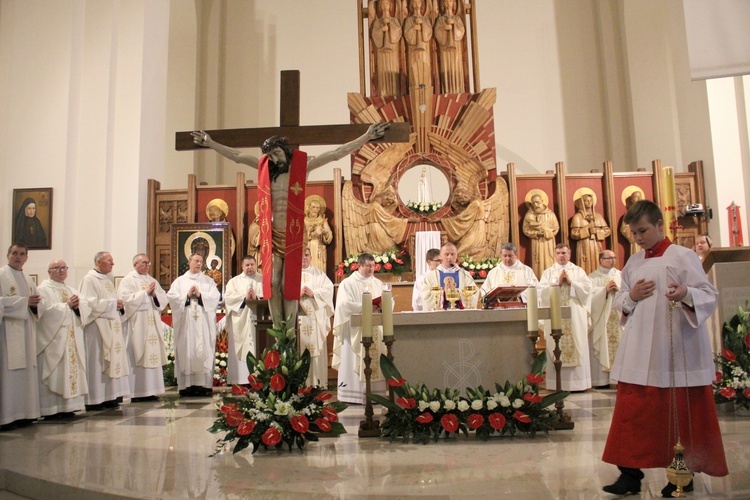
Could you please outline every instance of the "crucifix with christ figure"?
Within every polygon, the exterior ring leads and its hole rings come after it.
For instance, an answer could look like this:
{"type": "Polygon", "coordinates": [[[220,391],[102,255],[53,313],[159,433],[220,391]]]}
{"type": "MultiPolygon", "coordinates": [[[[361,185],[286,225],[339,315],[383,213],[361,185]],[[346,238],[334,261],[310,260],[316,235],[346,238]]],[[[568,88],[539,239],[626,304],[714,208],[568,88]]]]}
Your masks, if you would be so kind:
{"type": "Polygon", "coordinates": [[[303,250],[305,186],[308,172],[353,153],[368,141],[389,142],[409,142],[409,123],[392,124],[387,123],[299,127],[299,70],[281,72],[281,127],[182,132],[176,132],[176,150],[190,150],[207,147],[236,162],[258,169],[258,192],[260,236],[260,251],[263,274],[264,299],[268,299],[274,326],[279,328],[285,319],[288,327],[295,328],[301,285],[301,265],[303,250]],[[308,161],[306,153],[291,148],[289,143],[307,145],[344,144],[335,149],[312,158],[308,161]],[[252,155],[239,152],[233,147],[260,147],[263,155],[260,159],[252,155]]]}

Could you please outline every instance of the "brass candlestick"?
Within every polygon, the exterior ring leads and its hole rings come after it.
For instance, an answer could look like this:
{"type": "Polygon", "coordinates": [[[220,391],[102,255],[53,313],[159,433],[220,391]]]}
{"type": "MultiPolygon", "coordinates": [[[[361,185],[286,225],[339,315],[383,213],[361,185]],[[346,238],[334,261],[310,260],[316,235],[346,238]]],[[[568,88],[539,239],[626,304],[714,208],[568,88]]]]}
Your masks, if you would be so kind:
{"type": "MultiPolygon", "coordinates": [[[[562,329],[551,329],[551,337],[553,338],[555,345],[553,352],[555,358],[554,362],[556,382],[556,392],[561,392],[561,373],[562,363],[561,359],[560,338],[562,335],[562,329]]],[[[564,412],[564,401],[560,400],[555,403],[558,420],[550,425],[557,430],[565,429],[574,429],[574,424],[568,414],[564,412]]]]}
{"type": "MultiPolygon", "coordinates": [[[[365,420],[361,421],[358,433],[358,437],[379,437],[381,434],[379,421],[373,419],[374,413],[371,400],[366,397],[365,410],[365,420]]],[[[368,338],[362,337],[362,345],[365,351],[363,360],[365,364],[364,372],[366,381],[366,387],[365,394],[371,393],[371,380],[372,370],[370,366],[372,360],[369,353],[369,350],[373,343],[373,339],[369,337],[368,338]]]]}
{"type": "MultiPolygon", "coordinates": [[[[395,340],[395,336],[391,335],[387,335],[389,336],[384,336],[383,341],[386,346],[386,356],[388,360],[393,361],[394,357],[392,353],[392,347],[395,340]]],[[[394,389],[392,386],[388,386],[388,393],[389,399],[392,403],[395,399],[394,394],[394,389]]]]}
{"type": "Polygon", "coordinates": [[[538,328],[535,330],[529,330],[527,336],[531,343],[532,348],[531,351],[532,363],[537,358],[538,354],[536,347],[537,342],[539,337],[539,333],[538,328]]]}

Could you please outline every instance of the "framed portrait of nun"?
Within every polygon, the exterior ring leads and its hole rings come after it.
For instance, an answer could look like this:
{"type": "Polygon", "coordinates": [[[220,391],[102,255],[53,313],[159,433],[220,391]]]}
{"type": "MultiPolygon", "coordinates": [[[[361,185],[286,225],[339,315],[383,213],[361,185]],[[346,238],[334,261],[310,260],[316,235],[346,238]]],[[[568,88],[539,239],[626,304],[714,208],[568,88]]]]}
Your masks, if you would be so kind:
{"type": "Polygon", "coordinates": [[[51,249],[52,225],[52,202],[53,188],[34,188],[30,189],[13,189],[13,200],[12,243],[22,243],[29,249],[51,249]]]}

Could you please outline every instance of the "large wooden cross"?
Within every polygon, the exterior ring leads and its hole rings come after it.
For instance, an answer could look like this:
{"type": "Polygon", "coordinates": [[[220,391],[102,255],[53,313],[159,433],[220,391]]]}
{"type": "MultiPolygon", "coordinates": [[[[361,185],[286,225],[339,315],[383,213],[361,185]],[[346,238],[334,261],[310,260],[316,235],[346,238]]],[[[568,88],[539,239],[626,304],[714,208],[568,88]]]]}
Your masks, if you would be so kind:
{"type": "MultiPolygon", "coordinates": [[[[266,139],[274,135],[285,136],[291,145],[321,145],[344,144],[361,136],[367,131],[369,124],[300,126],[300,72],[296,70],[281,71],[280,106],[280,127],[275,127],[211,130],[207,131],[215,141],[227,146],[237,148],[260,147],[266,139]]],[[[382,138],[372,141],[391,143],[409,142],[410,128],[408,122],[393,123],[382,138]]],[[[190,130],[185,132],[176,132],[176,150],[181,151],[205,148],[194,143],[190,130]]]]}

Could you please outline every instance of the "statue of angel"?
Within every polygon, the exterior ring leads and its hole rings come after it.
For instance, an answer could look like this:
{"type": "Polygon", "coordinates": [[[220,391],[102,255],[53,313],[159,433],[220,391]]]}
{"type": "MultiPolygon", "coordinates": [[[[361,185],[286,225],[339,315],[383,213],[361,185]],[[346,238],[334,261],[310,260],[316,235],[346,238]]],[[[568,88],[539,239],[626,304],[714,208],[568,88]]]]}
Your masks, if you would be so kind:
{"type": "Polygon", "coordinates": [[[497,189],[488,199],[482,199],[477,196],[473,197],[467,187],[459,186],[454,190],[451,204],[458,214],[441,220],[443,229],[447,234],[450,241],[456,242],[458,255],[465,254],[476,260],[482,260],[500,255],[500,246],[508,240],[508,205],[507,192],[497,189]]]}

